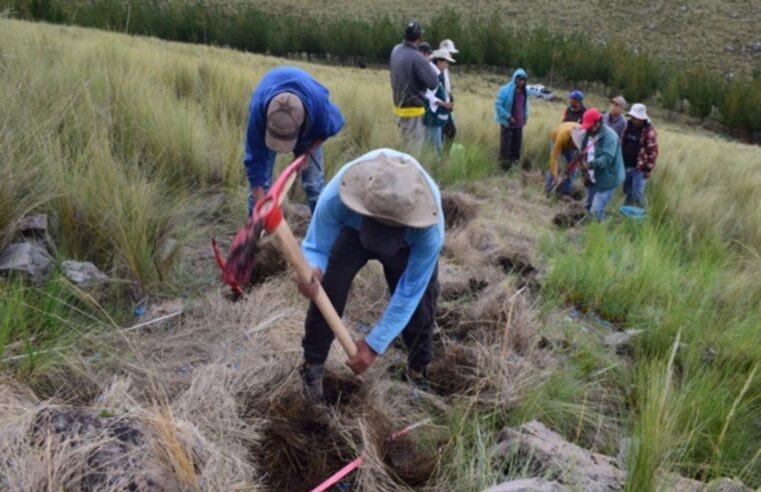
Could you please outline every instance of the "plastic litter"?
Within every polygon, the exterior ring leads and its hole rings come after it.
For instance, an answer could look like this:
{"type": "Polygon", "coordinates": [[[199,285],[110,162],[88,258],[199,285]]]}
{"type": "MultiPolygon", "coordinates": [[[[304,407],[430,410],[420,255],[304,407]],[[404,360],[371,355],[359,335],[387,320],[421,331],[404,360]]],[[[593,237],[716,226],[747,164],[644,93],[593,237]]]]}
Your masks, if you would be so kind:
{"type": "Polygon", "coordinates": [[[619,210],[620,213],[625,216],[637,220],[641,220],[645,218],[646,214],[645,209],[639,207],[629,206],[622,206],[619,210]]]}

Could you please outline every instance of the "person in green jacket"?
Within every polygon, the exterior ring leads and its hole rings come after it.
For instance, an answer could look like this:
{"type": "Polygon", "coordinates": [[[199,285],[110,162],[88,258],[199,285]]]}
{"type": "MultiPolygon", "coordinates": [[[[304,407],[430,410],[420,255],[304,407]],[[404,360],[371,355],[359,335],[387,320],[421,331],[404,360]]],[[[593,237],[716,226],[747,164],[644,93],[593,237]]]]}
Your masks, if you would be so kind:
{"type": "Polygon", "coordinates": [[[601,113],[593,107],[585,112],[582,121],[582,129],[586,131],[586,136],[582,147],[587,157],[582,159],[582,168],[588,173],[589,181],[586,209],[596,219],[601,220],[605,219],[605,209],[616,188],[622,184],[625,178],[625,174],[620,139],[614,130],[604,124],[601,113]]]}
{"type": "Polygon", "coordinates": [[[436,90],[427,90],[426,95],[427,105],[423,120],[424,125],[426,129],[426,141],[430,147],[434,150],[437,156],[440,156],[443,148],[443,127],[450,121],[453,104],[450,99],[445,87],[445,72],[451,63],[455,63],[455,61],[447,51],[439,49],[433,52],[431,57],[433,66],[436,70],[439,84],[436,90]]]}

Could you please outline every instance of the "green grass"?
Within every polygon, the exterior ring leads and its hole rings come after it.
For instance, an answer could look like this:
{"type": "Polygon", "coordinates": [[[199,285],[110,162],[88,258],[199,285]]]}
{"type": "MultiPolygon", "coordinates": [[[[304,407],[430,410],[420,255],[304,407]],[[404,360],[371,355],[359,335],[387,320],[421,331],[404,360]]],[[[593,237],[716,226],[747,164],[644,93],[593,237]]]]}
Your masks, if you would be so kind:
{"type": "MultiPolygon", "coordinates": [[[[740,25],[748,22],[747,30],[759,20],[753,9],[745,15],[744,6],[734,5],[725,11],[703,1],[684,6],[659,4],[654,6],[626,3],[602,9],[585,4],[548,7],[537,3],[509,14],[494,2],[482,2],[464,9],[446,2],[424,12],[427,41],[454,37],[463,48],[457,55],[458,65],[488,67],[501,72],[521,66],[533,77],[569,88],[594,86],[595,91],[623,94],[628,100],[658,104],[722,126],[734,136],[754,141],[761,127],[761,77],[761,68],[749,52],[734,59],[723,50],[737,42],[736,53],[752,48],[753,39],[737,41],[740,25]],[[696,32],[683,37],[686,48],[674,42],[676,26],[689,31],[700,23],[694,19],[712,19],[704,29],[712,34],[710,41],[692,46],[686,40],[697,39],[696,32]],[[608,12],[630,12],[620,20],[614,14],[601,23],[608,12]],[[702,57],[713,47],[721,56],[702,57]],[[667,31],[660,42],[658,24],[667,31]],[[588,33],[590,24],[595,26],[595,36],[588,33]],[[632,19],[645,19],[644,27],[632,19]],[[614,27],[625,19],[625,28],[614,27]],[[575,18],[583,22],[574,26],[575,18]]],[[[287,2],[256,4],[219,0],[215,2],[162,0],[158,2],[99,0],[29,2],[25,0],[0,0],[0,7],[27,19],[113,30],[183,42],[222,45],[252,52],[319,59],[347,64],[386,64],[391,48],[399,41],[404,11],[384,5],[374,17],[368,13],[375,10],[348,5],[341,1],[331,2],[342,15],[326,14],[324,2],[315,10],[287,2]]],[[[181,95],[209,79],[186,73],[177,80],[176,91],[181,95]]],[[[204,134],[193,129],[194,139],[175,138],[179,148],[203,142],[204,134]]],[[[163,113],[171,116],[173,111],[193,112],[193,108],[165,107],[163,113]]],[[[423,13],[411,10],[409,16],[416,17],[423,13]]],[[[201,157],[204,152],[193,152],[192,156],[201,157]]]]}
{"type": "Polygon", "coordinates": [[[64,279],[56,276],[41,287],[28,286],[19,279],[12,279],[0,283],[0,369],[22,376],[39,370],[67,353],[72,345],[77,343],[81,337],[96,327],[108,326],[112,321],[103,307],[92,297],[79,291],[64,279]]]}
{"type": "MultiPolygon", "coordinates": [[[[487,456],[488,440],[503,425],[538,417],[573,441],[612,454],[620,436],[630,435],[640,444],[631,455],[629,489],[642,490],[652,485],[657,471],[664,468],[702,479],[732,474],[754,487],[761,486],[757,416],[761,410],[761,374],[756,361],[761,360],[761,210],[761,156],[757,148],[689,133],[656,120],[662,154],[649,187],[650,217],[641,224],[616,219],[587,227],[579,234],[562,232],[547,240],[542,252],[549,266],[540,302],[556,310],[571,303],[622,325],[646,330],[637,343],[634,369],[616,363],[594,339],[575,332],[565,334],[574,342],[545,383],[532,388],[511,415],[496,409],[451,417],[455,439],[441,468],[456,483],[472,483],[474,489],[497,481],[502,470],[487,456]]],[[[0,138],[8,165],[0,167],[0,245],[12,240],[18,220],[31,210],[49,213],[59,258],[91,259],[114,279],[114,310],[146,294],[176,292],[198,267],[182,262],[182,246],[211,227],[237,226],[243,216],[245,184],[241,161],[248,97],[259,78],[280,60],[213,48],[173,44],[92,31],[0,20],[0,55],[0,138]],[[201,219],[210,192],[221,192],[230,198],[228,219],[201,219]]],[[[37,371],[44,350],[74,344],[93,329],[114,326],[105,314],[111,310],[84,300],[56,278],[43,287],[33,288],[14,282],[0,283],[0,348],[7,355],[25,355],[37,371]]],[[[375,147],[402,147],[392,118],[387,72],[304,65],[327,86],[348,120],[344,131],[326,144],[326,172],[329,177],[344,163],[375,147]]],[[[494,176],[498,133],[491,111],[499,80],[456,75],[460,152],[440,162],[425,154],[420,160],[446,186],[494,176]]],[[[549,131],[558,123],[562,105],[536,102],[525,131],[525,166],[535,170],[547,168],[549,131]]],[[[504,220],[522,220],[507,212],[504,220]]]]}
{"type": "MultiPolygon", "coordinates": [[[[450,11],[463,16],[475,15],[487,20],[497,15],[504,26],[515,30],[545,27],[554,32],[569,34],[582,34],[596,41],[609,40],[620,37],[628,44],[649,52],[656,53],[660,59],[678,62],[688,59],[716,70],[750,73],[753,67],[759,67],[758,61],[743,55],[737,50],[729,52],[724,49],[729,43],[749,44],[758,40],[749,35],[761,20],[759,11],[746,2],[736,1],[717,3],[710,0],[699,0],[684,4],[669,2],[630,2],[615,0],[602,5],[566,0],[539,2],[528,4],[512,1],[483,0],[465,3],[448,0],[424,7],[401,0],[392,0],[380,3],[369,0],[335,0],[319,3],[308,3],[298,0],[259,0],[256,5],[277,12],[298,12],[304,15],[320,16],[328,12],[343,12],[354,18],[375,18],[387,15],[406,19],[413,18],[427,21],[443,11],[450,11]]],[[[449,36],[457,42],[457,28],[449,31],[431,33],[434,42],[449,36]]],[[[218,0],[231,8],[252,2],[245,0],[218,0]]]]}
{"type": "Polygon", "coordinates": [[[751,464],[761,436],[755,423],[761,404],[761,380],[758,376],[756,361],[761,360],[761,341],[757,273],[740,268],[735,252],[703,240],[688,245],[675,225],[651,220],[643,224],[611,223],[590,226],[584,232],[580,248],[555,244],[553,264],[544,295],[559,302],[568,302],[597,313],[624,326],[644,329],[643,335],[637,339],[638,367],[632,398],[634,413],[630,415],[631,430],[639,443],[630,465],[629,490],[651,490],[658,468],[674,469],[703,480],[727,475],[741,477],[747,484],[758,484],[761,477],[751,464]]]}

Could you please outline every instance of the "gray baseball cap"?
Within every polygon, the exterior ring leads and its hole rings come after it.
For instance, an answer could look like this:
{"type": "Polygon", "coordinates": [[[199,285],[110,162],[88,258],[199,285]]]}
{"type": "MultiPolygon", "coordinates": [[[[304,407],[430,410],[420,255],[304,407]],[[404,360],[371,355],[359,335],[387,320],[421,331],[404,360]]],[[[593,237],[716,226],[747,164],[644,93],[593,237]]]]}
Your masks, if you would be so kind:
{"type": "Polygon", "coordinates": [[[619,95],[619,96],[612,97],[610,101],[615,104],[622,108],[624,110],[626,110],[628,106],[627,102],[623,96],[619,95]]]}
{"type": "Polygon", "coordinates": [[[268,104],[266,114],[266,124],[265,145],[270,149],[277,152],[288,152],[293,150],[296,145],[305,117],[305,111],[302,103],[298,96],[289,92],[282,92],[273,97],[268,104]]]}

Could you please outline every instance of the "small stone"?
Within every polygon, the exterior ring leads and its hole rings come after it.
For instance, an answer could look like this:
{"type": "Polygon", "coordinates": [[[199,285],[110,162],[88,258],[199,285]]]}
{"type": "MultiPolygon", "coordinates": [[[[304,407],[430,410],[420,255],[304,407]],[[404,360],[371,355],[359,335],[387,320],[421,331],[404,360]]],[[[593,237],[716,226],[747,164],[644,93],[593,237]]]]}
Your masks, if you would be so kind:
{"type": "Polygon", "coordinates": [[[178,241],[173,238],[169,238],[164,243],[161,248],[159,256],[162,262],[166,261],[173,255],[177,252],[178,248],[178,241]]]}
{"type": "Polygon", "coordinates": [[[27,242],[15,243],[7,247],[0,256],[0,273],[8,275],[15,273],[20,273],[26,276],[36,283],[41,283],[46,279],[53,266],[53,258],[49,255],[45,249],[36,244],[27,242]]]}
{"type": "Polygon", "coordinates": [[[489,488],[483,492],[569,492],[573,489],[554,481],[547,481],[541,478],[530,478],[501,483],[489,488]]]}
{"type": "Polygon", "coordinates": [[[61,263],[62,272],[69,280],[80,288],[91,289],[99,286],[108,279],[108,276],[101,271],[91,262],[80,262],[71,260],[67,260],[61,263]]]}
{"type": "Polygon", "coordinates": [[[533,463],[539,466],[544,473],[552,470],[560,481],[575,490],[582,490],[590,492],[605,492],[623,490],[626,473],[618,464],[615,458],[592,452],[567,441],[561,436],[537,421],[531,421],[518,428],[507,428],[502,431],[498,439],[499,443],[493,449],[493,457],[510,456],[515,450],[533,458],[533,463]]]}
{"type": "Polygon", "coordinates": [[[617,354],[622,355],[629,355],[633,353],[633,339],[642,333],[642,330],[634,329],[630,329],[623,332],[615,332],[605,336],[603,342],[606,346],[614,349],[617,354]]]}
{"type": "Polygon", "coordinates": [[[48,219],[46,214],[38,214],[36,215],[31,215],[26,217],[21,220],[18,226],[18,231],[23,235],[43,237],[48,233],[48,219]]]}
{"type": "Polygon", "coordinates": [[[708,483],[704,489],[704,492],[753,492],[753,490],[745,485],[742,481],[725,477],[725,478],[716,479],[708,483]]]}

